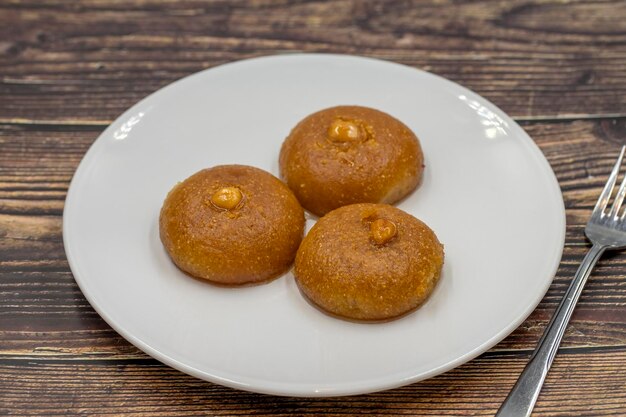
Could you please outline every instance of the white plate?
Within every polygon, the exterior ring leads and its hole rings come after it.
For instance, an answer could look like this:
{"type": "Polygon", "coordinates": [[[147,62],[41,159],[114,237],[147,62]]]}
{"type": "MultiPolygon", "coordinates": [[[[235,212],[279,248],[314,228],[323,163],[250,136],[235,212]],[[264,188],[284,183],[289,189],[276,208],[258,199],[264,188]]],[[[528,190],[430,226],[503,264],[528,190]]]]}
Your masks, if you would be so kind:
{"type": "Polygon", "coordinates": [[[200,72],[170,85],[136,104],[105,130],[84,157],[71,183],[64,211],[64,244],[76,281],[93,307],[115,330],[146,353],[179,370],[213,382],[250,391],[294,396],[327,396],[363,393],[399,386],[437,375],[469,360],[490,348],[521,324],[544,296],[559,263],[564,241],[565,218],[562,197],[551,168],[532,140],[515,122],[490,102],[454,83],[428,73],[397,64],[358,57],[330,55],[285,55],[246,60],[200,72]],[[422,186],[398,206],[431,225],[445,246],[446,256],[442,279],[429,301],[419,310],[399,320],[383,324],[359,324],[331,318],[309,305],[301,296],[290,273],[266,285],[234,289],[217,287],[187,277],[170,262],[158,238],[158,214],[164,198],[172,185],[205,167],[227,163],[249,164],[278,174],[278,153],[283,139],[300,119],[318,109],[341,104],[358,104],[383,110],[405,122],[419,136],[427,162],[422,186]]]}

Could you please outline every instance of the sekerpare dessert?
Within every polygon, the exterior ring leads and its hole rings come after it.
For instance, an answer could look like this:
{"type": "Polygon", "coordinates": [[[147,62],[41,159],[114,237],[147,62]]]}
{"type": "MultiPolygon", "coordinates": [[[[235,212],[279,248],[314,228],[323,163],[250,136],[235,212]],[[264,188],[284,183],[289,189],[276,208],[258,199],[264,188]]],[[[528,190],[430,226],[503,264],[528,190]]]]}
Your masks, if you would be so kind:
{"type": "Polygon", "coordinates": [[[444,261],[444,250],[436,235],[426,224],[400,209],[384,204],[366,204],[347,205],[328,213],[317,222],[303,240],[296,257],[294,275],[301,292],[316,306],[333,315],[353,320],[378,321],[392,319],[414,310],[427,299],[437,284],[444,261]]]}
{"type": "Polygon", "coordinates": [[[423,169],[423,154],[417,137],[406,125],[388,114],[371,108],[356,106],[338,106],[319,111],[306,117],[295,126],[282,145],[279,158],[280,174],[294,193],[304,208],[319,216],[341,206],[357,203],[395,203],[415,189],[420,181],[423,169]]]}
{"type": "Polygon", "coordinates": [[[195,277],[226,285],[237,285],[263,282],[282,274],[290,268],[302,239],[304,228],[304,212],[297,199],[285,184],[269,173],[254,167],[239,165],[223,165],[199,171],[174,187],[167,196],[161,210],[159,222],[161,240],[172,261],[183,271],[195,277]]]}

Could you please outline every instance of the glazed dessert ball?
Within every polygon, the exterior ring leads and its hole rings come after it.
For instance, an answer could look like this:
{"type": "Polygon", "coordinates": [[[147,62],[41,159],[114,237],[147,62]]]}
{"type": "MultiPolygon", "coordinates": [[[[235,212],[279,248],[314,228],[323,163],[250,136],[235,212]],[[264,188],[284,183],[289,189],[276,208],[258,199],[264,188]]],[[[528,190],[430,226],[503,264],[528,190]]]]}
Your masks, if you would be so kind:
{"type": "Polygon", "coordinates": [[[423,156],[417,136],[404,124],[390,115],[371,108],[356,106],[337,106],[320,111],[310,115],[297,124],[283,143],[279,159],[281,175],[305,209],[319,216],[341,206],[357,203],[395,203],[415,189],[421,178],[423,167],[423,156]]]}
{"type": "Polygon", "coordinates": [[[159,224],[162,243],[175,264],[186,273],[218,284],[233,285],[262,282],[282,274],[290,268],[302,239],[304,227],[304,212],[294,195],[286,185],[274,176],[260,169],[248,166],[234,165],[225,165],[202,170],[176,185],[168,194],[161,210],[159,224]]]}
{"type": "Polygon", "coordinates": [[[430,295],[439,279],[444,259],[443,245],[439,242],[435,234],[427,225],[404,211],[385,204],[356,204],[339,208],[322,217],[313,227],[304,239],[296,256],[294,275],[301,292],[312,302],[326,312],[348,319],[377,321],[395,318],[415,309],[430,295]]]}

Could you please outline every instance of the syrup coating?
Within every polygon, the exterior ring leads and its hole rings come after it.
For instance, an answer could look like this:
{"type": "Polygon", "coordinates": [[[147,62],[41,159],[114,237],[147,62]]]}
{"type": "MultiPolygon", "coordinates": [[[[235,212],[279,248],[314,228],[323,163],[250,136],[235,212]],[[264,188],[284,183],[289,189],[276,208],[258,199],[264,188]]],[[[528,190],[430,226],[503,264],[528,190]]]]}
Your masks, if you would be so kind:
{"type": "Polygon", "coordinates": [[[414,190],[420,182],[423,169],[423,155],[417,137],[405,124],[383,112],[362,106],[338,106],[319,111],[306,117],[295,126],[282,145],[279,161],[281,175],[305,209],[319,216],[344,205],[369,202],[393,204],[414,190]]]}
{"type": "Polygon", "coordinates": [[[159,224],[162,243],[175,264],[190,275],[223,285],[236,285],[263,282],[286,272],[292,264],[303,235],[304,225],[304,212],[296,198],[287,186],[273,175],[257,168],[239,165],[224,165],[202,170],[176,185],[168,194],[161,209],[159,224]]]}
{"type": "Polygon", "coordinates": [[[301,292],[318,307],[334,315],[350,319],[376,321],[392,319],[414,310],[428,298],[438,282],[444,259],[443,247],[435,234],[426,224],[407,213],[390,205],[365,203],[345,206],[328,213],[317,222],[303,240],[296,257],[294,275],[301,292]],[[377,240],[376,235],[380,231],[383,239],[377,240]]]}

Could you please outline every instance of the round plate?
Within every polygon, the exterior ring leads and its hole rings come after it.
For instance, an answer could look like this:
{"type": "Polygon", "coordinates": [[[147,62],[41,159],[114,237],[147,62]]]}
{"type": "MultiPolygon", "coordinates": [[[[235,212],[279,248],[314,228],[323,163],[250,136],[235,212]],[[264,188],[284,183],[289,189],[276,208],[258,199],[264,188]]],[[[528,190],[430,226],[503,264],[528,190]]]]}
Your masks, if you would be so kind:
{"type": "Polygon", "coordinates": [[[434,376],[461,364],[490,348],[521,324],[544,296],[559,263],[564,241],[565,218],[562,197],[552,170],[536,145],[514,121],[490,102],[461,86],[431,74],[394,63],[350,56],[328,55],[283,55],[242,61],[203,71],[171,84],[136,104],[105,130],[84,157],[72,181],[64,210],[64,244],[76,281],[93,307],[117,332],[146,353],[179,370],[213,382],[245,390],[282,395],[321,396],[356,394],[391,388],[434,376]],[[429,224],[445,246],[446,258],[441,280],[431,298],[417,311],[398,320],[382,324],[360,324],[332,318],[312,307],[299,293],[291,272],[265,285],[241,288],[221,288],[186,276],[173,265],[159,241],[158,214],[167,192],[178,182],[205,167],[232,163],[253,165],[278,175],[278,155],[282,141],[298,121],[314,111],[341,104],[364,105],[385,111],[407,124],[420,138],[426,165],[422,186],[398,206],[429,224]]]}

